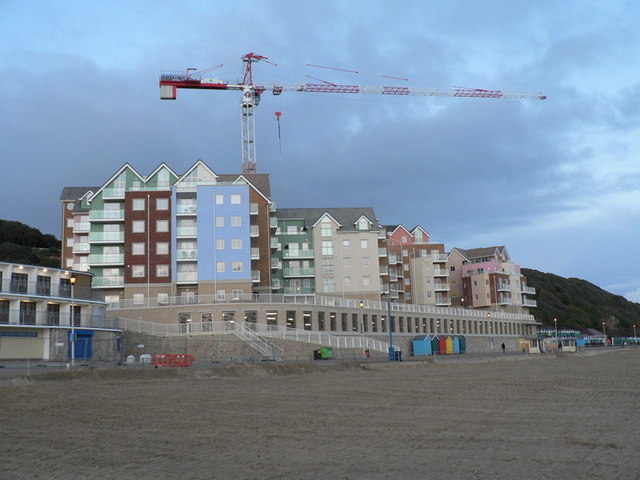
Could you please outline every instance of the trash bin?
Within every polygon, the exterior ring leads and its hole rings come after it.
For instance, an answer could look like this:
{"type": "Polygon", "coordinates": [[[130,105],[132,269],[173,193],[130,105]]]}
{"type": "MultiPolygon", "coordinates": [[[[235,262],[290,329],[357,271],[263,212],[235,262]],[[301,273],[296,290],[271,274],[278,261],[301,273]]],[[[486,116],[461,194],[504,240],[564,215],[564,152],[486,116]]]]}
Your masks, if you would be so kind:
{"type": "Polygon", "coordinates": [[[329,359],[333,358],[333,352],[331,347],[324,347],[319,349],[321,359],[329,359]]]}

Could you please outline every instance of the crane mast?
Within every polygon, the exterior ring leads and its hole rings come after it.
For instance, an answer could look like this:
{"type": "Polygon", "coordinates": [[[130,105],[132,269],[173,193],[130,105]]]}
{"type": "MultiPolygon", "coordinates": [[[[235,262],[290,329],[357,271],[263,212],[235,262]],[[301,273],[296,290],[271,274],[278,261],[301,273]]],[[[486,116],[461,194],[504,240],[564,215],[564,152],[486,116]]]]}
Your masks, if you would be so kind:
{"type": "Polygon", "coordinates": [[[286,92],[329,93],[398,95],[492,98],[531,98],[541,100],[548,98],[541,94],[519,93],[510,93],[499,90],[491,90],[455,87],[451,89],[345,85],[329,83],[308,83],[278,84],[264,83],[254,86],[252,65],[260,60],[270,63],[267,57],[251,53],[242,56],[244,67],[242,83],[235,84],[209,78],[202,78],[203,71],[197,74],[195,68],[188,68],[185,73],[163,73],[160,78],[161,100],[175,100],[177,96],[177,89],[238,90],[242,92],[241,103],[242,165],[243,174],[257,173],[254,109],[258,106],[262,92],[271,91],[274,96],[286,92]]]}

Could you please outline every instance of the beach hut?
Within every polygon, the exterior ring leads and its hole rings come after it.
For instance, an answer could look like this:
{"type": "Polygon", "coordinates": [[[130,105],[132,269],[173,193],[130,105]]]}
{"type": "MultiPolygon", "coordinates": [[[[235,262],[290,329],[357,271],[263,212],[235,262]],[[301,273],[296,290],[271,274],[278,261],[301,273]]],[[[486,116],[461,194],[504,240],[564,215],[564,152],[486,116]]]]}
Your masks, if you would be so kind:
{"type": "Polygon", "coordinates": [[[414,336],[412,340],[413,356],[424,356],[432,354],[432,345],[430,336],[422,335],[424,336],[414,336]]]}
{"type": "Polygon", "coordinates": [[[453,349],[453,353],[456,354],[460,354],[460,340],[458,336],[454,336],[452,339],[453,349]]]}
{"type": "Polygon", "coordinates": [[[441,353],[440,344],[441,346],[440,337],[436,336],[432,336],[431,339],[432,354],[439,354],[441,353]]]}
{"type": "Polygon", "coordinates": [[[460,353],[466,353],[466,338],[463,336],[457,336],[457,337],[459,341],[460,353]]]}

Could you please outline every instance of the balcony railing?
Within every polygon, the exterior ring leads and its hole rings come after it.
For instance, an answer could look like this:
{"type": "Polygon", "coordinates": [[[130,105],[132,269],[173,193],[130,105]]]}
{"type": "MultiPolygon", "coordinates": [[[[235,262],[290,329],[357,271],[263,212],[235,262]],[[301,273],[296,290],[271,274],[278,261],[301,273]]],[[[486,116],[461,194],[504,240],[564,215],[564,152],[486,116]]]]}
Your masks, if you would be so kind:
{"type": "Polygon", "coordinates": [[[197,212],[197,205],[195,204],[182,204],[178,203],[176,206],[176,213],[180,215],[195,215],[197,212]]]}
{"type": "Polygon", "coordinates": [[[197,272],[177,272],[176,277],[178,282],[197,282],[197,272]]]}
{"type": "Polygon", "coordinates": [[[381,257],[386,257],[388,253],[386,248],[378,248],[378,256],[381,257]]]}
{"type": "Polygon", "coordinates": [[[450,283],[446,282],[435,282],[434,285],[434,290],[437,291],[449,291],[450,289],[450,283]]]}
{"type": "Polygon", "coordinates": [[[74,223],[73,229],[74,233],[80,233],[89,232],[90,230],[90,223],[88,222],[77,222],[79,223],[74,223]]]}
{"type": "Polygon", "coordinates": [[[537,301],[532,299],[524,298],[523,301],[523,305],[524,307],[535,308],[537,307],[537,301]]]}
{"type": "Polygon", "coordinates": [[[281,244],[279,243],[277,238],[271,238],[270,241],[270,248],[276,250],[280,250],[281,246],[281,244]]]}
{"type": "Polygon", "coordinates": [[[124,254],[90,254],[89,257],[89,265],[119,265],[124,263],[124,254]]]}
{"type": "Polygon", "coordinates": [[[312,250],[289,250],[285,249],[284,251],[283,249],[283,258],[313,258],[314,256],[314,251],[312,250]]]}
{"type": "Polygon", "coordinates": [[[89,253],[90,249],[90,244],[88,243],[74,243],[73,248],[73,250],[72,250],[74,254],[78,254],[89,253]]]}
{"type": "Polygon", "coordinates": [[[177,230],[177,236],[180,237],[196,237],[197,235],[197,227],[193,226],[189,227],[182,227],[178,226],[176,230],[177,230]]]}
{"type": "Polygon", "coordinates": [[[379,269],[380,275],[388,275],[389,273],[389,271],[387,266],[380,266],[379,269]]]}
{"type": "MultiPolygon", "coordinates": [[[[0,282],[0,293],[6,294],[32,296],[39,297],[46,297],[70,299],[72,291],[71,285],[65,284],[54,284],[38,282],[22,282],[9,279],[5,279],[0,282]]],[[[90,288],[82,287],[73,287],[73,298],[96,301],[103,301],[103,294],[100,292],[93,292],[90,288]]]]}
{"type": "Polygon", "coordinates": [[[197,258],[197,250],[195,249],[180,249],[182,250],[177,250],[176,254],[176,258],[179,260],[196,260],[197,258]]]}
{"type": "Polygon", "coordinates": [[[92,242],[124,242],[124,232],[91,232],[89,235],[89,240],[92,242]]]}
{"type": "Polygon", "coordinates": [[[449,276],[449,271],[446,269],[434,269],[433,271],[433,275],[436,276],[449,276]]]}
{"type": "Polygon", "coordinates": [[[315,270],[312,266],[308,268],[285,268],[283,271],[284,276],[287,277],[315,276],[315,270]]]}
{"type": "Polygon", "coordinates": [[[532,295],[536,294],[536,290],[534,287],[524,286],[522,288],[522,293],[530,295],[532,295]]]}
{"type": "Polygon", "coordinates": [[[271,269],[278,270],[282,268],[282,263],[280,260],[276,259],[272,259],[271,262],[271,269]]]}
{"type": "Polygon", "coordinates": [[[90,210],[90,219],[95,221],[104,220],[111,220],[109,221],[118,220],[124,220],[124,210],[90,210]]]}
{"type": "Polygon", "coordinates": [[[500,291],[511,291],[511,287],[510,283],[504,282],[497,282],[497,290],[500,291]]]}
{"type": "Polygon", "coordinates": [[[440,263],[445,262],[448,260],[448,256],[446,254],[442,254],[438,253],[439,254],[430,254],[431,260],[433,262],[435,262],[440,263]]]}
{"type": "MultiPolygon", "coordinates": [[[[11,310],[0,311],[0,324],[6,325],[45,326],[71,327],[70,317],[70,313],[39,311],[11,310]]],[[[103,315],[75,314],[74,317],[74,326],[84,328],[110,328],[119,329],[119,320],[116,318],[107,317],[103,315]]]]}
{"type": "Polygon", "coordinates": [[[124,286],[124,276],[106,276],[104,277],[94,277],[92,280],[92,287],[120,287],[124,286]]]}
{"type": "Polygon", "coordinates": [[[271,217],[270,220],[270,228],[275,229],[276,229],[278,225],[278,221],[276,217],[271,217]]]}

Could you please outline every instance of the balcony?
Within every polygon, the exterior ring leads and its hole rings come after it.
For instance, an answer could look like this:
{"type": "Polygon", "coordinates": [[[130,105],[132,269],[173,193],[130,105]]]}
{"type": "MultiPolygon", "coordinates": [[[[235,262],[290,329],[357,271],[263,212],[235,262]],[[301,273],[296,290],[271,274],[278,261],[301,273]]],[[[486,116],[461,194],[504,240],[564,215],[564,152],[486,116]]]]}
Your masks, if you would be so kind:
{"type": "Polygon", "coordinates": [[[522,305],[525,307],[531,308],[535,308],[537,307],[537,303],[536,300],[529,299],[524,297],[522,305]]]}
{"type": "Polygon", "coordinates": [[[498,296],[497,303],[500,305],[511,305],[513,304],[512,299],[510,295],[506,295],[500,294],[498,296]]]}
{"type": "Polygon", "coordinates": [[[88,222],[76,222],[78,223],[74,223],[73,230],[74,233],[85,233],[90,231],[90,223],[88,222]]]}
{"type": "Polygon", "coordinates": [[[431,259],[432,262],[436,263],[440,263],[447,262],[448,258],[449,257],[445,254],[438,253],[436,254],[432,254],[430,255],[431,259]]]}
{"type": "Polygon", "coordinates": [[[187,227],[182,227],[178,226],[176,230],[177,230],[177,237],[183,237],[181,238],[190,237],[197,237],[197,227],[193,226],[187,227]]]}
{"type": "Polygon", "coordinates": [[[450,306],[451,304],[451,300],[448,296],[442,295],[436,295],[435,302],[436,306],[450,306]]]}
{"type": "Polygon", "coordinates": [[[272,283],[271,288],[274,289],[280,289],[282,286],[282,282],[280,279],[276,278],[277,279],[272,279],[272,283]]]}
{"type": "Polygon", "coordinates": [[[113,276],[101,277],[97,276],[92,279],[92,287],[124,287],[124,276],[113,276]]]}
{"type": "Polygon", "coordinates": [[[282,262],[278,259],[271,259],[271,269],[276,270],[278,270],[282,268],[282,262]]]}
{"type": "Polygon", "coordinates": [[[124,242],[124,232],[91,232],[89,235],[90,242],[95,243],[120,243],[124,242]]]}
{"type": "Polygon", "coordinates": [[[268,220],[270,220],[270,228],[274,230],[277,229],[278,225],[278,220],[276,217],[272,217],[268,220]]]}
{"type": "Polygon", "coordinates": [[[529,295],[534,295],[536,294],[536,290],[534,287],[524,286],[523,285],[521,292],[521,293],[529,295]]]}
{"type": "Polygon", "coordinates": [[[124,210],[94,210],[90,211],[90,221],[124,221],[124,210]]]}
{"type": "Polygon", "coordinates": [[[296,258],[296,259],[301,258],[313,258],[314,256],[314,251],[312,250],[289,250],[285,249],[284,251],[283,249],[283,258],[287,259],[296,258]]]}
{"type": "Polygon", "coordinates": [[[449,271],[446,269],[434,268],[433,272],[433,276],[436,277],[441,277],[443,276],[448,277],[449,275],[449,271]]]}
{"type": "Polygon", "coordinates": [[[176,275],[177,282],[188,283],[196,283],[197,281],[197,272],[177,272],[176,275]]]}
{"type": "Polygon", "coordinates": [[[504,291],[509,292],[511,291],[511,287],[510,283],[506,282],[497,282],[497,283],[496,287],[498,291],[504,291]]]}
{"type": "Polygon", "coordinates": [[[285,268],[283,271],[283,275],[286,277],[304,277],[315,276],[315,270],[312,266],[307,268],[285,268]]]}
{"type": "Polygon", "coordinates": [[[103,199],[124,199],[125,195],[125,188],[123,187],[113,187],[109,188],[105,188],[102,193],[103,199]]]}
{"type": "Polygon", "coordinates": [[[379,270],[381,276],[385,275],[389,275],[389,271],[387,266],[381,266],[380,265],[379,270]]]}
{"type": "Polygon", "coordinates": [[[450,283],[446,282],[435,282],[434,285],[434,290],[437,291],[449,291],[450,289],[450,283]]]}
{"type": "Polygon", "coordinates": [[[176,251],[176,259],[178,260],[182,260],[193,261],[197,260],[197,249],[181,249],[176,251]]]}
{"type": "Polygon", "coordinates": [[[178,203],[176,206],[176,214],[179,215],[196,215],[197,213],[197,206],[196,204],[188,203],[178,203]]]}
{"type": "Polygon", "coordinates": [[[278,250],[278,252],[281,248],[281,244],[279,243],[277,238],[273,237],[270,240],[270,248],[273,250],[278,250]]]}
{"type": "Polygon", "coordinates": [[[74,254],[86,254],[90,252],[90,245],[91,244],[87,243],[82,242],[84,243],[74,243],[73,248],[73,250],[72,250],[74,254]]]}
{"type": "Polygon", "coordinates": [[[388,252],[386,248],[378,248],[378,256],[381,257],[386,257],[388,252]]]}
{"type": "Polygon", "coordinates": [[[124,254],[90,254],[89,257],[89,265],[124,265],[124,254]]]}
{"type": "Polygon", "coordinates": [[[391,298],[395,299],[399,298],[399,293],[397,289],[391,289],[389,292],[391,298]]]}

